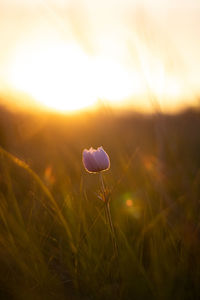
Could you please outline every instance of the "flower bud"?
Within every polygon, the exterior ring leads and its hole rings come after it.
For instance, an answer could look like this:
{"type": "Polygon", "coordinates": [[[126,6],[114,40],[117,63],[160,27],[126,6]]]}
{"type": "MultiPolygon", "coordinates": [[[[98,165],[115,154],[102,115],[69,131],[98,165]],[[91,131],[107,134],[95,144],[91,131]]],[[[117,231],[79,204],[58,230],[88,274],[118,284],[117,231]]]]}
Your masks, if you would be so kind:
{"type": "Polygon", "coordinates": [[[108,154],[104,151],[103,147],[100,147],[96,150],[91,147],[89,150],[85,149],[83,151],[83,164],[86,170],[91,173],[95,173],[107,170],[110,168],[110,160],[108,154]]]}

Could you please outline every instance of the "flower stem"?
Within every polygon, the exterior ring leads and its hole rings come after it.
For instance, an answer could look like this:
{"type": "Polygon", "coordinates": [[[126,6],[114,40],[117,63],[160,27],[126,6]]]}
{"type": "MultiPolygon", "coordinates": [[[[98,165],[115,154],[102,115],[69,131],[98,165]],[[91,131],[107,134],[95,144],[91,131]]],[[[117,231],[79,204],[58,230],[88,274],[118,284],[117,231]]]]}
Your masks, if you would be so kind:
{"type": "Polygon", "coordinates": [[[117,258],[118,256],[118,249],[117,245],[116,236],[112,220],[111,212],[110,209],[109,198],[106,192],[105,184],[104,183],[102,174],[100,172],[100,178],[103,200],[105,204],[105,211],[106,217],[109,227],[109,229],[112,241],[114,253],[117,258]]]}
{"type": "Polygon", "coordinates": [[[106,203],[105,204],[105,209],[107,212],[108,223],[109,223],[111,235],[113,245],[113,249],[116,257],[118,257],[118,249],[117,245],[115,232],[113,224],[111,215],[109,202],[108,202],[106,203]]]}

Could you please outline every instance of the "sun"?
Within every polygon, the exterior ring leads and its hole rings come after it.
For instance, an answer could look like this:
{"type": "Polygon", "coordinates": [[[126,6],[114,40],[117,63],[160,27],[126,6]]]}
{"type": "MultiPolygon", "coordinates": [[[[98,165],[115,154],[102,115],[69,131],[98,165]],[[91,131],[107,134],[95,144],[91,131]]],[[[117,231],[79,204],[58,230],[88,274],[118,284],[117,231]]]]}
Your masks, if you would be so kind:
{"type": "Polygon", "coordinates": [[[135,80],[119,63],[107,58],[99,56],[89,56],[77,44],[52,43],[48,45],[37,42],[34,45],[26,44],[20,47],[16,53],[11,65],[10,78],[11,85],[18,90],[26,93],[40,103],[40,106],[44,106],[50,109],[62,111],[72,111],[90,107],[96,103],[98,99],[104,99],[114,101],[122,100],[131,94],[134,86],[135,80]]]}
{"type": "Polygon", "coordinates": [[[90,65],[89,58],[81,49],[73,45],[47,45],[43,46],[39,45],[31,48],[25,47],[16,53],[11,69],[10,81],[15,88],[24,92],[30,95],[42,105],[52,109],[71,111],[87,107],[95,103],[97,99],[95,94],[91,69],[87,67],[90,65]]]}

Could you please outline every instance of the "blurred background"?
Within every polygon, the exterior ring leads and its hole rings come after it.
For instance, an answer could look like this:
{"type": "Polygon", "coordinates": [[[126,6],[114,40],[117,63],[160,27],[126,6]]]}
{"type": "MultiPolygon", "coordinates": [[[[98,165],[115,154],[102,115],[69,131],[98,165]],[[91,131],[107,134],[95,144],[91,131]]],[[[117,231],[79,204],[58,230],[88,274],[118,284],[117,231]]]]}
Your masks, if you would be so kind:
{"type": "Polygon", "coordinates": [[[31,106],[60,111],[74,111],[86,108],[93,108],[103,102],[115,107],[127,107],[144,112],[153,110],[152,101],[156,100],[164,111],[172,111],[189,106],[199,106],[200,56],[200,4],[198,0],[152,0],[105,0],[99,1],[95,0],[2,0],[0,4],[0,84],[1,102],[5,104],[30,107],[31,106]]]}

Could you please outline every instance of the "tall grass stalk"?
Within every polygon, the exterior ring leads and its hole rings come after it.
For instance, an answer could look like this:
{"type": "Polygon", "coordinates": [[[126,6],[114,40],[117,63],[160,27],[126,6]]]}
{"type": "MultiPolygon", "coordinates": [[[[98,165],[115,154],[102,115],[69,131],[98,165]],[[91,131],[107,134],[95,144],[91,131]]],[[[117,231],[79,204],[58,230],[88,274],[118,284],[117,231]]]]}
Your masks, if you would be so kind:
{"type": "MultiPolygon", "coordinates": [[[[27,164],[11,154],[5,150],[0,146],[0,153],[1,153],[15,164],[20,167],[26,170],[30,175],[36,182],[49,200],[51,204],[51,207],[56,216],[57,216],[60,223],[64,228],[68,237],[69,237],[70,245],[71,248],[74,253],[76,253],[77,249],[75,246],[73,241],[71,232],[69,227],[62,213],[60,208],[49,190],[45,185],[40,178],[27,164]]],[[[42,204],[46,207],[45,203],[42,204]]]]}

